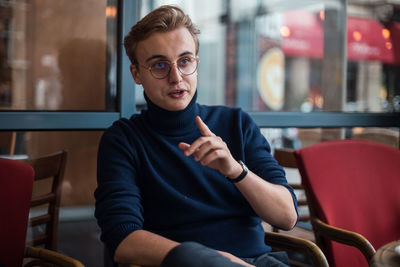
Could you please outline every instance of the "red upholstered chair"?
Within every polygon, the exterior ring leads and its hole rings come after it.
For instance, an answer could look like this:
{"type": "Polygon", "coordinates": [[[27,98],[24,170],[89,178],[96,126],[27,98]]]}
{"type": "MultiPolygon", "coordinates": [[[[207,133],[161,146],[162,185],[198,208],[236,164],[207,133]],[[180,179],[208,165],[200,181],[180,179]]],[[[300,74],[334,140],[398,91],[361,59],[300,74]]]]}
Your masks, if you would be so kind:
{"type": "Polygon", "coordinates": [[[27,226],[27,219],[29,215],[30,203],[32,193],[34,172],[30,166],[16,161],[5,159],[0,159],[0,211],[2,215],[0,222],[0,265],[9,266],[21,266],[25,247],[25,241],[27,226]]]}
{"type": "Polygon", "coordinates": [[[392,147],[370,141],[356,140],[339,140],[325,142],[297,150],[295,155],[309,202],[313,227],[317,241],[326,255],[331,266],[367,266],[376,249],[391,241],[400,239],[400,150],[392,147]]]}
{"type": "Polygon", "coordinates": [[[15,267],[23,266],[23,262],[24,258],[29,258],[38,264],[33,266],[74,266],[81,267],[84,265],[78,261],[56,252],[40,248],[26,247],[25,244],[32,193],[34,177],[34,172],[31,166],[26,163],[14,160],[0,158],[0,212],[1,216],[0,223],[0,266],[15,267]]]}

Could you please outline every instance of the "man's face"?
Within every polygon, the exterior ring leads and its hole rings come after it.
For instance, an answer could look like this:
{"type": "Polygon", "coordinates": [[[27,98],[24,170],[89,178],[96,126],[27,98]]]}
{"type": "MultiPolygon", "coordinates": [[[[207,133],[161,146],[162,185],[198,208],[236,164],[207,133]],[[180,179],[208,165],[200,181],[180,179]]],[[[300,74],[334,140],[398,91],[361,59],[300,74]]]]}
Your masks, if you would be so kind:
{"type": "Polygon", "coordinates": [[[177,28],[179,29],[164,33],[154,33],[148,38],[138,43],[136,50],[137,60],[140,66],[131,65],[130,69],[135,82],[142,85],[146,94],[153,103],[162,108],[171,111],[176,111],[185,109],[192,99],[195,93],[197,85],[197,71],[190,75],[184,75],[179,71],[177,64],[171,64],[171,69],[169,74],[163,79],[156,79],[147,68],[154,65],[154,63],[161,61],[167,61],[171,63],[177,63],[176,61],[183,56],[187,56],[196,57],[195,51],[196,51],[194,39],[188,30],[184,27],[177,28]]]}

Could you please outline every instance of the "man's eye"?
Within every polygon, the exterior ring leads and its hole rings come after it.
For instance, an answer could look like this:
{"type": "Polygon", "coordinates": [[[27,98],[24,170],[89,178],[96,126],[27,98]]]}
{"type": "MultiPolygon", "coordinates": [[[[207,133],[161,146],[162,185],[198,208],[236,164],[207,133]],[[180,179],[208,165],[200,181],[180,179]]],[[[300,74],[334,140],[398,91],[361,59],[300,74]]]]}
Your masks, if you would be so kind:
{"type": "Polygon", "coordinates": [[[167,69],[169,66],[170,65],[166,62],[158,61],[160,62],[157,62],[152,65],[152,69],[167,69]]]}
{"type": "Polygon", "coordinates": [[[192,59],[188,57],[183,57],[185,58],[181,58],[178,63],[180,66],[184,66],[190,64],[192,60],[192,59]]]}

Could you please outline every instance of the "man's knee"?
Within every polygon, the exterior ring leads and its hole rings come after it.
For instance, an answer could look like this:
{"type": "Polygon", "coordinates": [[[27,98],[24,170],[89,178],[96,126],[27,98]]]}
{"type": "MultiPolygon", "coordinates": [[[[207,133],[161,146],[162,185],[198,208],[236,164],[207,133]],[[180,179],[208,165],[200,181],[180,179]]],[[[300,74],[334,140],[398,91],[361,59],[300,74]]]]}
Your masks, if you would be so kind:
{"type": "Polygon", "coordinates": [[[236,267],[243,266],[232,262],[227,258],[218,253],[216,250],[207,247],[199,243],[193,242],[184,242],[170,251],[162,262],[161,267],[174,267],[178,266],[183,267],[202,267],[206,266],[213,267],[236,267]]]}

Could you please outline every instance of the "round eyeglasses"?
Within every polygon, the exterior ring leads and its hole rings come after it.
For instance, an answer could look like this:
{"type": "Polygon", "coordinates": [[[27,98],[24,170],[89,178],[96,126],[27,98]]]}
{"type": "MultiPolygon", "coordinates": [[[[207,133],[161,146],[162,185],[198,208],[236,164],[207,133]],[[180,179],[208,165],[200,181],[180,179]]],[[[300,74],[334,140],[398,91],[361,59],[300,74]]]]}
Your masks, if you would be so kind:
{"type": "Polygon", "coordinates": [[[187,76],[192,74],[197,70],[199,59],[198,57],[187,56],[183,56],[183,57],[178,58],[176,62],[172,62],[165,60],[160,60],[155,62],[150,65],[150,67],[147,67],[138,63],[139,65],[148,70],[149,70],[153,77],[157,79],[163,79],[167,77],[170,73],[171,69],[171,65],[176,64],[178,69],[181,74],[187,76]]]}

